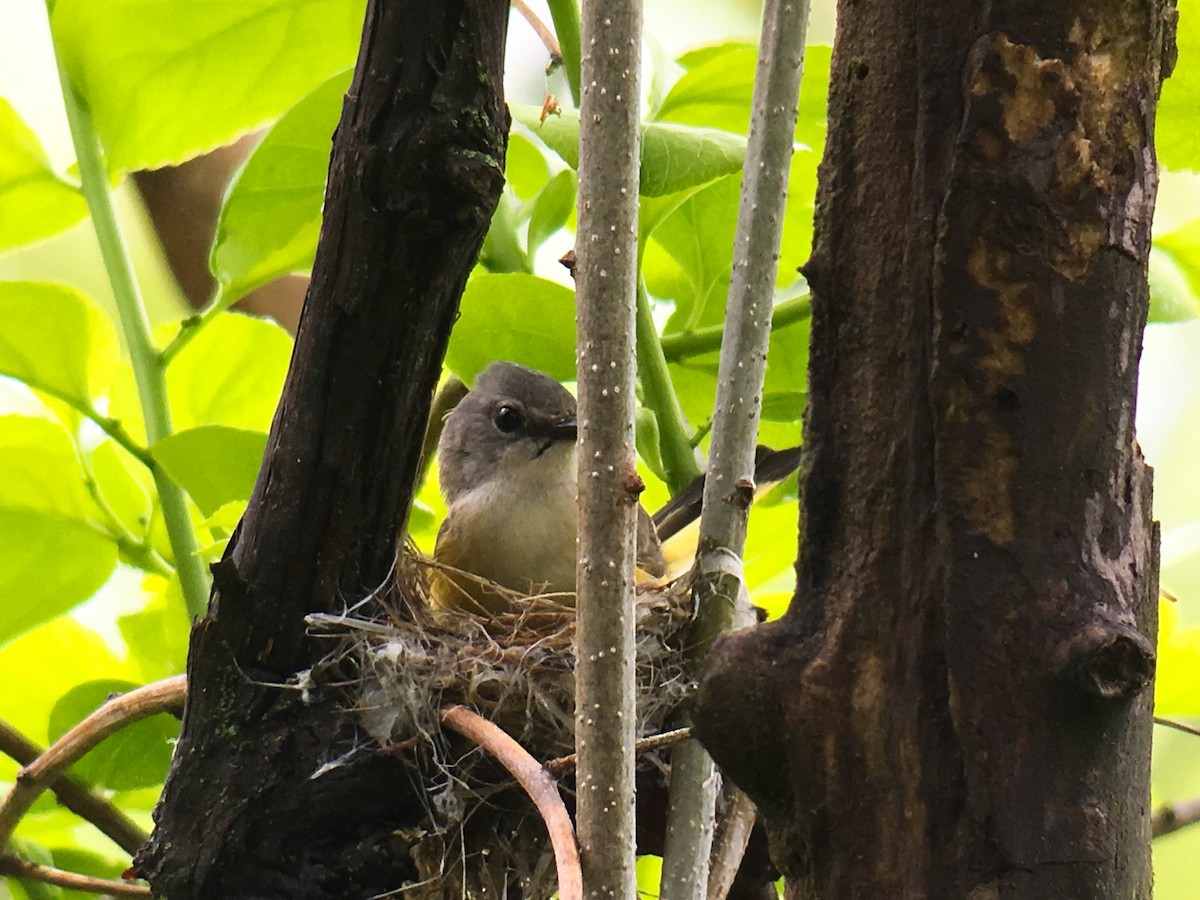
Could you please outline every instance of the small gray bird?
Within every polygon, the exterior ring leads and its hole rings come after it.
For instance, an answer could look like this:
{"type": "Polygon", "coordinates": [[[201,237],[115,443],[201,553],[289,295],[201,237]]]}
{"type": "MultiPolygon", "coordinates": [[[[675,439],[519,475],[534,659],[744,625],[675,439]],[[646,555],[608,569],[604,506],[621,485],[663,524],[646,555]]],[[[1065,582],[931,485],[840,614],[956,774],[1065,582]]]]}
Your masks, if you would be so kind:
{"type": "MultiPolygon", "coordinates": [[[[479,375],[473,388],[448,416],[438,447],[439,482],[449,510],[437,537],[434,559],[452,568],[470,573],[522,594],[563,593],[573,603],[576,584],[577,490],[576,483],[576,401],[562,385],[544,373],[511,363],[495,362],[479,375]]],[[[475,580],[437,569],[431,586],[434,606],[494,614],[512,607],[508,597],[475,580]]],[[[638,566],[652,575],[660,576],[665,569],[659,544],[650,517],[639,507],[638,566]]]]}

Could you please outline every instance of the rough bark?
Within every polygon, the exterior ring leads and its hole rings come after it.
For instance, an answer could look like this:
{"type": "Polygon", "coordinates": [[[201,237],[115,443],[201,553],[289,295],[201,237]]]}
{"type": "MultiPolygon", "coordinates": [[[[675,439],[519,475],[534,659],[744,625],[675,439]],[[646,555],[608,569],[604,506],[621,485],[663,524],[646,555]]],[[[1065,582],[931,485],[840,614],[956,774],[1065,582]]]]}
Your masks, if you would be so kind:
{"type": "Polygon", "coordinates": [[[322,235],[293,359],[254,496],[222,562],[215,568],[210,614],[194,629],[189,656],[189,695],[180,742],[156,818],[158,827],[137,862],[158,896],[172,897],[348,898],[395,890],[407,877],[391,848],[393,827],[408,798],[407,776],[398,762],[355,751],[356,728],[330,695],[300,691],[296,678],[319,659],[324,649],[306,634],[305,614],[337,611],[387,580],[417,467],[426,417],[457,303],[501,189],[508,116],[501,97],[507,2],[491,0],[434,3],[376,0],[369,5],[357,70],[335,138],[322,235]]]}
{"type": "Polygon", "coordinates": [[[798,588],[784,620],[737,633],[717,646],[701,690],[695,721],[714,758],[759,805],[793,897],[1149,898],[1149,781],[1158,535],[1150,514],[1151,478],[1133,439],[1136,373],[1148,300],[1146,269],[1156,177],[1152,145],[1155,102],[1171,49],[1163,0],[877,4],[841,3],[810,280],[814,307],[798,588]]]}

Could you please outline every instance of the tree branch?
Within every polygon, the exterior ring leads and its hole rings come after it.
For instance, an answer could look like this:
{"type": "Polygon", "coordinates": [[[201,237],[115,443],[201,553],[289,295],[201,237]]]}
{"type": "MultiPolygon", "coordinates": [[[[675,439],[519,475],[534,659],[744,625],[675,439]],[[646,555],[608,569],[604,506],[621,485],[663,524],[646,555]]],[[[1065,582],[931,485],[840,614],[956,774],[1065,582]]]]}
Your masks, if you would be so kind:
{"type": "Polygon", "coordinates": [[[396,818],[406,812],[415,824],[424,813],[407,772],[387,754],[359,754],[353,718],[335,691],[291,691],[296,674],[311,669],[330,649],[310,634],[304,617],[342,609],[349,598],[365,598],[390,581],[421,455],[422,437],[457,305],[501,191],[509,120],[502,96],[504,43],[509,0],[368,0],[357,64],[333,142],[319,247],[289,370],[252,498],[223,559],[214,569],[214,601],[201,626],[193,630],[189,653],[190,692],[178,746],[156,815],[156,829],[135,861],[157,894],[177,899],[234,896],[252,878],[256,894],[336,899],[385,893],[413,875],[413,856],[397,851],[396,818]]]}
{"type": "Polygon", "coordinates": [[[545,25],[524,0],[511,0],[511,6],[519,12],[540,39],[551,57],[551,64],[562,63],[562,52],[554,33],[545,25]]]}
{"type": "Polygon", "coordinates": [[[38,796],[59,778],[67,768],[107,737],[135,722],[154,714],[176,708],[182,704],[186,691],[186,677],[181,675],[147,685],[110,700],[71,729],[36,759],[17,773],[16,782],[0,807],[0,847],[6,845],[16,825],[38,796]]]}
{"type": "MultiPolygon", "coordinates": [[[[67,809],[89,822],[130,855],[136,852],[147,838],[146,833],[112,803],[97,795],[70,777],[65,775],[48,785],[58,802],[67,809]]],[[[33,763],[44,751],[8,723],[0,720],[0,751],[23,766],[33,763]]]]}
{"type": "Polygon", "coordinates": [[[1163,805],[1153,815],[1151,821],[1151,828],[1152,838],[1156,839],[1175,832],[1192,825],[1200,821],[1200,796],[1177,803],[1163,805]]]}
{"type": "Polygon", "coordinates": [[[578,822],[585,892],[590,896],[632,897],[636,889],[634,791],[635,692],[634,667],[634,544],[637,501],[642,485],[636,473],[634,452],[637,219],[638,215],[641,0],[585,0],[583,17],[581,118],[576,278],[578,307],[579,533],[576,723],[578,822]]]}
{"type": "Polygon", "coordinates": [[[563,900],[581,900],[583,888],[578,847],[573,826],[553,776],[516,741],[501,728],[462,706],[456,705],[442,708],[440,714],[443,724],[479,744],[508,770],[526,792],[539,811],[546,825],[554,851],[558,876],[558,896],[563,900]]]}
{"type": "Polygon", "coordinates": [[[9,852],[0,851],[0,875],[31,880],[76,891],[117,896],[151,897],[151,892],[148,887],[82,875],[27,861],[9,852]]]}
{"type": "MultiPolygon", "coordinates": [[[[772,314],[772,302],[796,121],[809,7],[808,1],[772,0],[765,5],[756,79],[719,370],[709,464],[704,491],[700,537],[693,589],[697,602],[697,618],[692,631],[692,667],[697,670],[712,641],[732,623],[752,624],[741,568],[749,506],[753,498],[755,451],[772,314]]],[[[716,781],[713,763],[698,741],[684,744],[672,754],[672,775],[661,892],[662,900],[683,900],[700,896],[707,888],[716,781]]]]}
{"type": "MultiPolygon", "coordinates": [[[[637,740],[634,747],[636,754],[668,746],[691,737],[692,729],[686,727],[659,733],[637,740]]],[[[543,767],[553,775],[559,777],[575,768],[578,763],[578,754],[570,754],[547,761],[543,767]]]]}
{"type": "Polygon", "coordinates": [[[722,818],[716,825],[706,895],[707,900],[725,900],[733,885],[744,857],[757,816],[753,802],[731,782],[727,781],[723,783],[723,790],[728,802],[722,818]]]}

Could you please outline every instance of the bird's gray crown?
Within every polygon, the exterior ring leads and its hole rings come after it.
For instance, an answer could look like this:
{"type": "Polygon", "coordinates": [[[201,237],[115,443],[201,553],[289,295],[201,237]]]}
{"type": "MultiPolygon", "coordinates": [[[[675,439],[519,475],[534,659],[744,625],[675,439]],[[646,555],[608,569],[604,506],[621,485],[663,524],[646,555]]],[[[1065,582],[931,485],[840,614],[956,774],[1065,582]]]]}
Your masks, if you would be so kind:
{"type": "Polygon", "coordinates": [[[541,456],[553,444],[574,440],[576,400],[561,384],[544,373],[509,362],[493,362],[479,375],[473,387],[449,415],[438,446],[439,478],[443,495],[450,504],[461,495],[503,474],[505,463],[531,461],[541,456]]]}

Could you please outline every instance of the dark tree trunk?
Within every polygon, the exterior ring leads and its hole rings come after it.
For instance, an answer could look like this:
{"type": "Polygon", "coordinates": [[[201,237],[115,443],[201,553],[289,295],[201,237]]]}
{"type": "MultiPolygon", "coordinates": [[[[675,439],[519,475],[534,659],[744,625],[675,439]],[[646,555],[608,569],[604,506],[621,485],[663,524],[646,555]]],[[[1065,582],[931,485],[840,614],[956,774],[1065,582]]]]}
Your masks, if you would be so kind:
{"type": "Polygon", "coordinates": [[[841,3],[813,257],[806,270],[815,296],[797,597],[784,620],[738,633],[718,645],[702,687],[696,724],[719,764],[759,803],[794,898],[1149,898],[1148,800],[1157,557],[1150,474],[1133,439],[1136,374],[1148,301],[1146,270],[1156,178],[1152,145],[1155,102],[1172,50],[1165,0],[885,4],[841,3]]]}
{"type": "Polygon", "coordinates": [[[189,694],[181,738],[157,817],[157,829],[137,862],[158,895],[174,898],[355,898],[393,890],[409,876],[390,849],[393,826],[407,798],[407,778],[398,762],[355,753],[356,729],[332,697],[302,693],[294,677],[316,663],[324,649],[306,635],[305,614],[339,609],[385,582],[393,565],[396,539],[408,505],[430,401],[459,298],[502,186],[508,119],[501,93],[507,0],[374,0],[369,5],[357,70],[335,138],[322,235],[293,360],[253,499],[216,575],[209,614],[194,630],[189,658],[189,694]]]}

